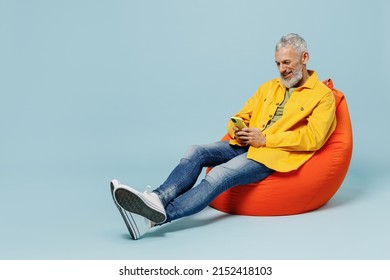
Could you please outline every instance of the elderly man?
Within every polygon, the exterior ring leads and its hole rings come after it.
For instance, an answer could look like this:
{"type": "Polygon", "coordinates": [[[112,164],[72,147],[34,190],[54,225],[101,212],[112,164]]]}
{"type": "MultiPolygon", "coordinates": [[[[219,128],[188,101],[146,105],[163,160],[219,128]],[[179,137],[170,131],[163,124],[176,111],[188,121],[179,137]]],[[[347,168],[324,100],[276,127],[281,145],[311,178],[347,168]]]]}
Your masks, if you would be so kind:
{"type": "Polygon", "coordinates": [[[230,188],[262,180],[275,171],[286,172],[297,169],[308,160],[328,139],[336,127],[335,102],[332,91],[319,80],[315,71],[308,70],[306,67],[309,57],[305,40],[297,34],[288,34],[280,39],[275,48],[275,60],[280,76],[261,85],[255,93],[235,116],[241,118],[245,124],[245,128],[239,128],[230,120],[228,124],[228,132],[231,137],[231,141],[219,141],[212,144],[191,146],[180,162],[162,185],[153,191],[140,192],[115,180],[111,181],[111,191],[115,202],[124,220],[133,239],[138,239],[153,227],[199,212],[206,207],[220,194],[230,188]],[[213,167],[201,182],[194,186],[203,168],[209,166],[213,167]]]}

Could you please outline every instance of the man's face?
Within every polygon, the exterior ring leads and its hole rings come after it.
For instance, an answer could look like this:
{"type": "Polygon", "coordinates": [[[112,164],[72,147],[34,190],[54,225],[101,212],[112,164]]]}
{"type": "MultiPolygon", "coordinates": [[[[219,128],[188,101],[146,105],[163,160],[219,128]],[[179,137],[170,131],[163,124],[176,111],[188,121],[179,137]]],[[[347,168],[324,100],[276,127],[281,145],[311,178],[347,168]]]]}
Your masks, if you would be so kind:
{"type": "Polygon", "coordinates": [[[280,77],[283,84],[286,88],[290,88],[298,85],[302,79],[303,73],[303,58],[296,54],[296,53],[292,46],[287,46],[279,49],[275,54],[275,61],[277,66],[280,73],[280,77]]]}

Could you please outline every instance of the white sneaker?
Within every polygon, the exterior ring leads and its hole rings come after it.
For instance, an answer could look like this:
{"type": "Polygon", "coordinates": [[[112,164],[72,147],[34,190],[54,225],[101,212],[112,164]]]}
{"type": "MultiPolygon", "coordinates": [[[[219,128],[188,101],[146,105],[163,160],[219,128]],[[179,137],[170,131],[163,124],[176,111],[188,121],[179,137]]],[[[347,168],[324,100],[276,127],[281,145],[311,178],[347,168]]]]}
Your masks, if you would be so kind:
{"type": "Polygon", "coordinates": [[[117,203],[125,210],[129,212],[137,214],[142,216],[156,224],[160,224],[166,221],[166,214],[165,209],[161,202],[159,198],[156,193],[150,192],[140,192],[130,187],[125,185],[119,184],[119,186],[114,189],[114,197],[117,203]]]}
{"type": "Polygon", "coordinates": [[[116,201],[114,195],[115,189],[119,187],[120,185],[119,181],[115,180],[113,180],[110,185],[112,197],[113,197],[114,202],[118,209],[125,223],[131,237],[135,240],[139,239],[141,237],[151,229],[154,225],[154,223],[147,219],[139,215],[132,213],[129,212],[122,208],[116,201]]]}

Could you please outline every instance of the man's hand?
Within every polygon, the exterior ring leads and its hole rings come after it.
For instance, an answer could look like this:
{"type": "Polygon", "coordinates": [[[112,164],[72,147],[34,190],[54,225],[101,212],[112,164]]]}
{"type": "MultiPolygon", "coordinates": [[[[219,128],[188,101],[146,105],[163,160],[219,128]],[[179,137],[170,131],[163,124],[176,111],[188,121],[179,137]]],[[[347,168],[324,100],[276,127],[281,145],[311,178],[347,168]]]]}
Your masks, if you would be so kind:
{"type": "Polygon", "coordinates": [[[235,133],[235,140],[241,145],[245,146],[250,145],[256,148],[265,146],[266,142],[266,138],[265,137],[259,129],[255,128],[244,128],[240,130],[240,129],[234,126],[233,129],[235,133]]]}

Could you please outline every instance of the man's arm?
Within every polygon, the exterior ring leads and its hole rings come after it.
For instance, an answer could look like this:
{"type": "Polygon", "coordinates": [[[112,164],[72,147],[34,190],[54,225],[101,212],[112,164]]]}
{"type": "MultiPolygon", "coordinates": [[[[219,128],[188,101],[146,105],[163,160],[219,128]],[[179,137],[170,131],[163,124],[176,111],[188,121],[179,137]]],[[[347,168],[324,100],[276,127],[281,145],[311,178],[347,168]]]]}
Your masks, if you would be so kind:
{"type": "MultiPolygon", "coordinates": [[[[253,112],[253,108],[256,100],[260,94],[260,90],[258,89],[253,95],[252,97],[247,100],[245,104],[242,108],[238,113],[233,116],[238,117],[239,117],[243,120],[247,127],[248,126],[253,112]]],[[[228,133],[232,139],[235,139],[235,127],[234,123],[230,120],[228,123],[228,133]]]]}

